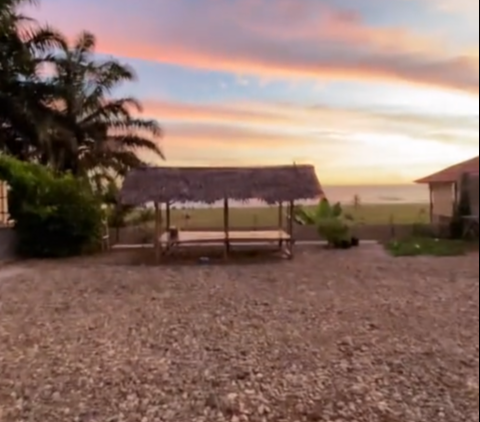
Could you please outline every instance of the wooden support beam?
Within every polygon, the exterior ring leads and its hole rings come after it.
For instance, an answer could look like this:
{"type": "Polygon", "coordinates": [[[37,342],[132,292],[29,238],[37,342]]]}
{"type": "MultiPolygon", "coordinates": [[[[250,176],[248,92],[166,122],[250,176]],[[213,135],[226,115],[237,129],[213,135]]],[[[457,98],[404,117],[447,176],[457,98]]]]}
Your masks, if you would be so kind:
{"type": "Polygon", "coordinates": [[[166,229],[167,231],[170,230],[171,226],[171,207],[170,202],[167,202],[166,205],[166,229]]]}
{"type": "Polygon", "coordinates": [[[430,224],[434,223],[433,222],[434,204],[434,200],[433,187],[431,183],[429,185],[429,193],[430,205],[429,210],[430,224]]]}
{"type": "Polygon", "coordinates": [[[160,220],[161,210],[159,209],[159,205],[156,201],[154,205],[155,211],[155,222],[154,239],[155,259],[156,263],[159,263],[160,259],[161,237],[160,239],[161,233],[160,220]]]}
{"type": "Polygon", "coordinates": [[[288,221],[288,229],[287,233],[288,233],[290,238],[288,243],[289,251],[289,259],[293,259],[294,238],[294,209],[295,205],[293,199],[289,204],[289,213],[290,217],[288,221]]]}
{"type": "MultiPolygon", "coordinates": [[[[283,229],[283,202],[281,201],[279,202],[278,213],[278,225],[279,231],[282,231],[283,229]]],[[[279,242],[279,246],[280,250],[282,249],[283,245],[283,239],[280,239],[279,242]]]]}
{"type": "Polygon", "coordinates": [[[227,258],[229,254],[230,250],[229,231],[230,222],[229,221],[229,203],[228,198],[224,198],[224,211],[223,215],[224,219],[224,232],[225,238],[224,243],[225,241],[224,257],[227,258]]]}

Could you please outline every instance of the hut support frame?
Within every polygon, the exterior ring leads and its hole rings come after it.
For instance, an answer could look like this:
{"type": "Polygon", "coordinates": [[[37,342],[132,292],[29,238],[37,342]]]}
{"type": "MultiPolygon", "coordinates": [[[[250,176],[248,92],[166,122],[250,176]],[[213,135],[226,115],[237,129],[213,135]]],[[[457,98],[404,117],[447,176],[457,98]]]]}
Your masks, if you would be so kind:
{"type": "MultiPolygon", "coordinates": [[[[283,202],[279,202],[278,207],[278,230],[279,236],[278,242],[279,250],[289,259],[293,258],[293,246],[294,242],[293,237],[293,218],[288,218],[287,239],[280,234],[284,232],[284,206],[283,202]]],[[[228,198],[224,198],[223,211],[223,215],[224,225],[223,229],[224,233],[224,256],[226,260],[230,253],[231,249],[230,226],[230,211],[228,198]]],[[[293,217],[294,207],[294,201],[290,201],[288,209],[289,215],[293,217]]]]}
{"type": "MultiPolygon", "coordinates": [[[[293,247],[294,243],[293,234],[293,223],[294,201],[290,202],[288,208],[287,228],[284,228],[285,217],[284,212],[285,208],[283,202],[280,202],[278,208],[278,232],[274,231],[266,232],[254,232],[257,236],[252,236],[248,239],[250,232],[236,232],[230,230],[230,210],[228,197],[223,200],[223,232],[224,258],[228,260],[231,250],[231,241],[240,243],[245,242],[252,243],[273,241],[277,236],[278,245],[279,249],[287,259],[293,259],[293,247]],[[243,237],[238,234],[246,233],[243,237]]],[[[202,239],[202,232],[198,232],[197,238],[188,242],[184,242],[180,239],[173,241],[169,238],[171,225],[171,208],[169,202],[165,203],[166,211],[166,215],[165,228],[163,225],[163,204],[155,202],[155,235],[154,240],[155,258],[157,262],[161,262],[161,257],[167,254],[176,246],[182,243],[209,243],[212,240],[209,235],[202,239]]]]}

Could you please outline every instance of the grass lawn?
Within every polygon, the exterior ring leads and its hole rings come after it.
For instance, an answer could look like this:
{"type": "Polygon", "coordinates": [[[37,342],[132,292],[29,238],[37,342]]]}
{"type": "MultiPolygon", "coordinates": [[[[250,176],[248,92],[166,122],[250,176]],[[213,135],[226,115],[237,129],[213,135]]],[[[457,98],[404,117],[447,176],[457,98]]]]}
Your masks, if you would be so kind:
{"type": "Polygon", "coordinates": [[[395,257],[416,256],[435,256],[439,257],[452,256],[460,256],[472,251],[476,248],[478,249],[478,242],[476,243],[459,240],[450,240],[429,238],[414,238],[398,241],[392,241],[386,245],[387,250],[395,257]]]}
{"type": "MultiPolygon", "coordinates": [[[[428,204],[365,204],[356,209],[351,206],[344,206],[344,211],[353,215],[357,221],[366,224],[378,225],[394,223],[401,224],[428,223],[428,204]]],[[[171,224],[184,229],[189,228],[207,228],[211,229],[223,227],[223,208],[207,208],[206,209],[172,210],[171,224]]],[[[262,208],[234,208],[230,210],[230,227],[243,228],[276,226],[278,220],[278,207],[264,207],[262,208]]],[[[138,224],[153,220],[153,211],[147,211],[140,211],[133,214],[130,220],[130,224],[138,224]]]]}

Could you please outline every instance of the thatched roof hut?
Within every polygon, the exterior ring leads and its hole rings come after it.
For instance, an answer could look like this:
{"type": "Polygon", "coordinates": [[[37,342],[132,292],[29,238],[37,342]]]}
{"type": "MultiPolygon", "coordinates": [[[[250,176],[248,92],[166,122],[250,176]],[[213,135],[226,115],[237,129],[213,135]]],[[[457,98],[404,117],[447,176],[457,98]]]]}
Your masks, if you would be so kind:
{"type": "Polygon", "coordinates": [[[134,205],[141,205],[149,202],[166,203],[178,202],[180,203],[191,202],[211,204],[225,198],[240,201],[258,199],[270,204],[299,200],[316,199],[324,194],[316,175],[314,167],[309,165],[288,165],[290,166],[201,168],[195,167],[174,168],[170,167],[144,167],[132,170],[125,178],[120,194],[120,201],[125,204],[134,205]]]}
{"type": "MultiPolygon", "coordinates": [[[[479,159],[478,156],[469,160],[456,164],[424,178],[417,180],[416,183],[425,184],[429,184],[430,196],[430,217],[432,222],[439,223],[453,217],[460,198],[461,179],[464,174],[470,174],[474,185],[476,175],[478,187],[479,159]]],[[[476,193],[472,192],[472,210],[478,209],[478,188],[476,193]]]]}

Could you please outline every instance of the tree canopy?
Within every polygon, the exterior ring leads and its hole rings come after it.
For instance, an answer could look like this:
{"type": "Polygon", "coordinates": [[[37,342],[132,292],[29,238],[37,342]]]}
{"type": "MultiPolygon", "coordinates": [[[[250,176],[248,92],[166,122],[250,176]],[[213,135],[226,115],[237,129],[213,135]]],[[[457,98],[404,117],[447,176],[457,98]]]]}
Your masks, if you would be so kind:
{"type": "Polygon", "coordinates": [[[35,4],[36,0],[0,0],[0,151],[21,160],[43,164],[60,173],[70,172],[76,176],[109,176],[121,174],[133,167],[143,164],[138,151],[146,150],[160,159],[164,158],[159,142],[162,132],[157,121],[139,117],[142,110],[140,102],[134,98],[119,98],[114,95],[121,84],[135,80],[134,70],[114,59],[102,60],[95,54],[96,38],[93,33],[83,32],[70,42],[65,35],[22,14],[24,6],[35,4]]]}

